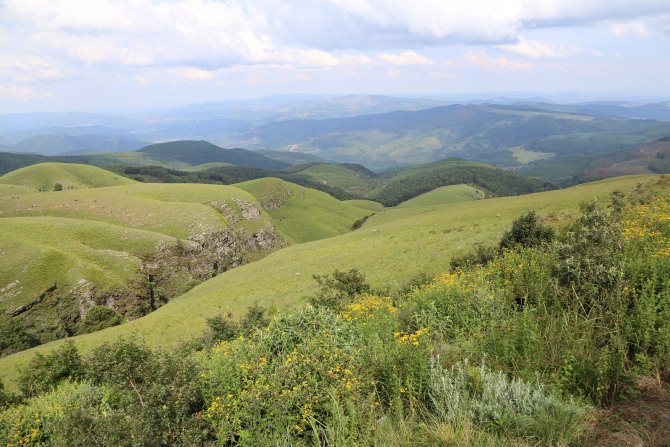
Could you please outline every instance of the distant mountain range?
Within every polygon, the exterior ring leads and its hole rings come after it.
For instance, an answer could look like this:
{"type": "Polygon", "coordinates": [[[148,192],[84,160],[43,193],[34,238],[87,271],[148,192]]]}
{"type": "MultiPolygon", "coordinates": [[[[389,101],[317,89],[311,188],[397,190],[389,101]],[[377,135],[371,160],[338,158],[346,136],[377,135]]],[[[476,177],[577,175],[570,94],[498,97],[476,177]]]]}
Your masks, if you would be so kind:
{"type": "MultiPolygon", "coordinates": [[[[104,166],[117,163],[141,166],[153,161],[160,166],[183,169],[192,165],[179,158],[155,159],[148,151],[132,152],[154,142],[167,142],[177,140],[205,140],[217,146],[275,152],[269,167],[278,161],[288,164],[329,160],[362,164],[376,170],[437,161],[452,156],[499,165],[542,176],[561,184],[573,183],[609,171],[601,169],[637,157],[642,148],[670,135],[670,103],[593,102],[574,104],[555,104],[541,97],[519,100],[503,97],[497,98],[499,105],[476,100],[469,104],[448,104],[448,100],[359,95],[332,97],[298,95],[191,105],[160,113],[131,118],[82,113],[50,113],[0,115],[0,145],[6,151],[53,155],[78,155],[104,166]],[[124,157],[113,154],[127,152],[124,157]]],[[[237,163],[218,159],[207,163],[237,163]]],[[[664,157],[664,150],[657,155],[664,157]]]]}

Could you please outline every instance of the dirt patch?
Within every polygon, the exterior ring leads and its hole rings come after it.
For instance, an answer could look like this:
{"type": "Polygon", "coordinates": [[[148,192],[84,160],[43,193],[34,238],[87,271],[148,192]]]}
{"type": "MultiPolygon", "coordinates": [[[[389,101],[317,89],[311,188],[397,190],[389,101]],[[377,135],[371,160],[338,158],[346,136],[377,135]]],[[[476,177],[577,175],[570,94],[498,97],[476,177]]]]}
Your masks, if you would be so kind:
{"type": "Polygon", "coordinates": [[[640,394],[636,398],[615,403],[610,408],[598,411],[593,423],[588,444],[599,447],[611,446],[616,447],[670,447],[670,384],[660,377],[643,377],[638,380],[635,390],[640,394]]]}

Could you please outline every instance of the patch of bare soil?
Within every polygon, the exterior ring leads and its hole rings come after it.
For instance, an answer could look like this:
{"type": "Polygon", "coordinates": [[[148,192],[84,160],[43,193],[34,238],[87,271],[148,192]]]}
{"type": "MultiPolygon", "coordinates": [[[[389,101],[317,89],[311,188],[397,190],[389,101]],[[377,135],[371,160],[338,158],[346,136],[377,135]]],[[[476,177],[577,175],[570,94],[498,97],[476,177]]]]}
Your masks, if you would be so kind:
{"type": "Polygon", "coordinates": [[[670,384],[666,379],[670,379],[670,371],[663,377],[641,377],[635,386],[639,396],[633,399],[617,402],[607,409],[600,410],[596,416],[591,429],[588,445],[600,447],[670,447],[670,384]]]}

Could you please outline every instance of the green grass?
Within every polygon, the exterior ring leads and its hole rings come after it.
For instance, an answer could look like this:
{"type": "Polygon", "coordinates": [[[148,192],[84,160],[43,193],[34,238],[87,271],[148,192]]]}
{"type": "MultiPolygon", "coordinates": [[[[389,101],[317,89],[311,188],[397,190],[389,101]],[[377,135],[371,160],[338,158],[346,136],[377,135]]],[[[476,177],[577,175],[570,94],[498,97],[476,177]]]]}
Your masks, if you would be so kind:
{"type": "MultiPolygon", "coordinates": [[[[270,224],[270,216],[263,211],[254,219],[241,218],[243,208],[249,206],[261,209],[252,195],[233,186],[181,184],[145,184],[133,182],[127,185],[84,189],[72,189],[55,192],[38,192],[23,186],[1,185],[0,202],[0,283],[0,312],[10,311],[31,302],[56,283],[57,301],[64,306],[77,308],[77,295],[75,289],[95,290],[96,296],[115,294],[132,294],[143,277],[141,266],[144,260],[156,257],[168,262],[161,248],[176,246],[177,239],[196,240],[223,232],[246,238],[270,224]]],[[[22,320],[45,328],[44,319],[53,319],[48,306],[37,306],[22,316],[22,320]]],[[[181,293],[194,285],[185,281],[169,285],[163,280],[160,286],[166,288],[166,293],[181,293]]],[[[252,251],[245,255],[245,259],[254,260],[268,253],[252,251]]]]}
{"type": "Polygon", "coordinates": [[[481,191],[468,185],[461,184],[441,187],[401,203],[397,207],[410,207],[433,206],[446,204],[478,200],[484,198],[484,193],[481,191]]]}
{"type": "Polygon", "coordinates": [[[0,198],[5,197],[11,197],[23,194],[35,193],[38,192],[36,189],[21,185],[0,184],[0,198]]]}
{"type": "Polygon", "coordinates": [[[366,215],[368,211],[345,201],[340,201],[325,193],[312,189],[303,187],[275,178],[264,178],[236,184],[236,187],[247,191],[253,195],[256,199],[267,207],[272,207],[269,212],[278,231],[289,241],[297,243],[307,242],[343,234],[351,230],[352,223],[366,215]],[[272,204],[282,204],[276,208],[272,204]]]}
{"type": "MultiPolygon", "coordinates": [[[[186,238],[196,233],[205,233],[227,228],[226,218],[209,204],[216,203],[228,203],[235,199],[255,203],[254,197],[244,191],[231,186],[198,184],[143,184],[134,182],[128,185],[103,188],[70,190],[65,191],[29,194],[24,194],[17,197],[0,197],[0,209],[3,217],[51,216],[72,218],[103,222],[139,229],[149,230],[180,238],[186,238]]],[[[265,219],[250,222],[255,228],[267,222],[267,215],[265,219]]]]}
{"type": "Polygon", "coordinates": [[[55,217],[17,217],[0,219],[0,231],[4,236],[0,241],[1,256],[0,282],[6,290],[0,291],[0,312],[11,310],[28,302],[55,283],[62,289],[68,290],[83,280],[93,283],[101,292],[125,285],[137,275],[142,256],[154,251],[159,242],[176,241],[163,234],[99,222],[55,217]]]}
{"type": "Polygon", "coordinates": [[[60,183],[64,189],[89,188],[134,184],[134,181],[103,169],[88,165],[57,163],[42,163],[15,170],[0,177],[0,183],[7,184],[19,185],[43,191],[53,191],[55,183],[60,183]]]}
{"type": "Polygon", "coordinates": [[[377,202],[369,200],[346,200],[344,202],[356,207],[370,211],[375,212],[381,212],[385,207],[381,204],[377,202]]]}
{"type": "MultiPolygon", "coordinates": [[[[532,194],[521,197],[507,197],[430,207],[402,207],[385,210],[370,218],[363,228],[337,237],[287,247],[260,260],[229,271],[204,283],[145,317],[95,333],[72,338],[83,353],[117,336],[135,333],[152,346],[173,347],[202,333],[206,325],[206,318],[228,310],[237,318],[254,302],[283,309],[303,303],[304,297],[316,289],[311,275],[328,273],[335,269],[359,268],[375,286],[387,285],[396,289],[418,272],[438,273],[448,270],[450,258],[466,251],[477,241],[496,241],[516,217],[533,208],[541,216],[551,215],[558,224],[571,220],[577,214],[580,201],[606,197],[614,189],[626,190],[655,176],[629,176],[576,186],[569,189],[532,194]]],[[[0,359],[0,377],[11,385],[36,352],[47,352],[62,342],[54,342],[0,359]]],[[[255,185],[259,191],[263,185],[255,185]]]]}

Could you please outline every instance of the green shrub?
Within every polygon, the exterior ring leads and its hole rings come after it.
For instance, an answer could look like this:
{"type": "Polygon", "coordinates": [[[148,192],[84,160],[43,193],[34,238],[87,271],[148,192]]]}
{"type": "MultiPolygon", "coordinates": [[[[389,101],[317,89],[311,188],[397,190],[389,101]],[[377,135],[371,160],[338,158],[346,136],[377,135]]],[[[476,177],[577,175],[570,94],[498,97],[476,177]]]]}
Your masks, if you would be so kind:
{"type": "Polygon", "coordinates": [[[333,398],[338,401],[363,399],[370,393],[372,385],[357,359],[360,349],[353,343],[351,327],[326,309],[305,308],[287,316],[276,317],[265,331],[258,331],[249,338],[242,338],[222,344],[215,348],[210,358],[202,358],[203,375],[201,380],[207,404],[206,416],[213,422],[219,442],[240,445],[269,445],[283,437],[299,439],[308,435],[313,420],[323,420],[327,417],[333,398]]]}
{"type": "Polygon", "coordinates": [[[525,382],[518,379],[509,379],[501,372],[493,372],[484,366],[474,367],[464,364],[458,364],[450,369],[444,369],[439,363],[439,359],[434,359],[430,371],[430,397],[433,408],[440,417],[448,421],[472,420],[477,424],[493,431],[501,431],[508,435],[539,441],[544,445],[564,445],[576,439],[584,427],[582,422],[587,409],[569,400],[563,400],[548,393],[539,381],[525,382]]]}
{"type": "Polygon", "coordinates": [[[469,268],[479,265],[485,265],[494,260],[499,254],[499,250],[492,246],[487,246],[480,243],[476,243],[473,249],[469,252],[461,256],[452,258],[450,262],[450,267],[452,272],[469,268]]]}
{"type": "Polygon", "coordinates": [[[345,271],[341,271],[335,270],[330,276],[326,275],[314,275],[313,277],[319,285],[320,289],[315,295],[309,298],[309,303],[316,307],[323,307],[338,310],[351,301],[357,296],[371,291],[371,287],[367,282],[364,275],[355,268],[345,271]]]}
{"type": "Polygon", "coordinates": [[[499,244],[500,249],[509,249],[517,246],[528,247],[533,247],[548,243],[554,238],[554,232],[552,228],[542,225],[538,220],[534,211],[529,211],[528,213],[514,220],[510,231],[504,233],[499,244]]]}
{"type": "Polygon", "coordinates": [[[4,356],[27,349],[35,345],[34,344],[32,339],[25,329],[23,325],[11,317],[0,315],[0,356],[4,356]]]}
{"type": "Polygon", "coordinates": [[[104,306],[94,306],[89,310],[84,319],[79,322],[77,329],[77,333],[82,334],[93,332],[121,324],[122,320],[121,316],[112,308],[104,306]]]}
{"type": "Polygon", "coordinates": [[[67,379],[76,380],[83,378],[85,370],[81,357],[75,345],[70,341],[66,341],[57,349],[46,355],[37,353],[28,366],[22,373],[18,380],[19,384],[19,388],[25,396],[32,396],[50,391],[55,388],[58,384],[67,379]]]}

